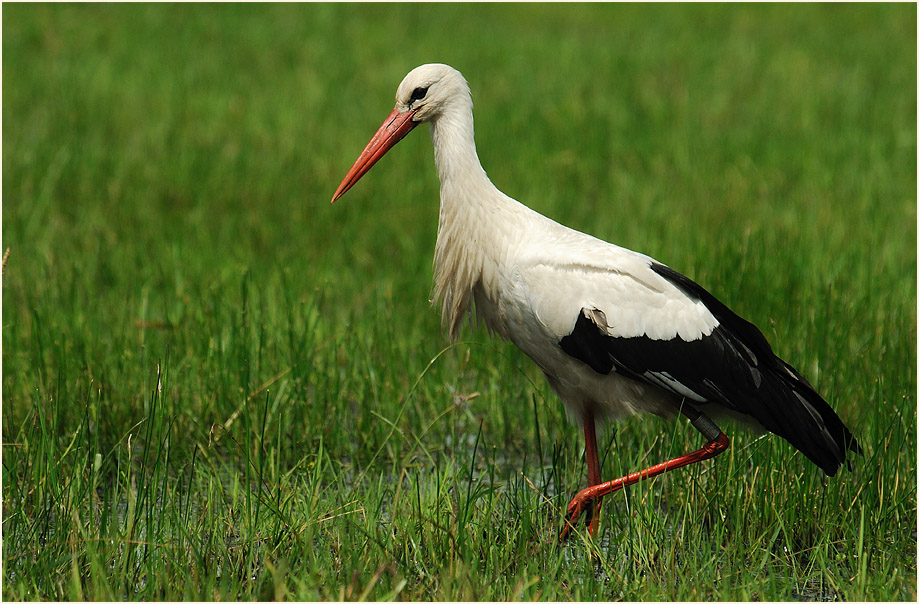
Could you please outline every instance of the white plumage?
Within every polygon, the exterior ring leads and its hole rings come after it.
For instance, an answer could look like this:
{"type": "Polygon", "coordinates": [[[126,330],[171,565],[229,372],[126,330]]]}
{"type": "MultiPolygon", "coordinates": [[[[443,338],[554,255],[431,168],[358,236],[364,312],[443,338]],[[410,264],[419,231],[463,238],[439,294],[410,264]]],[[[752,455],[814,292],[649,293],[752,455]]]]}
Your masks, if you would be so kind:
{"type": "Polygon", "coordinates": [[[584,425],[590,487],[580,493],[568,508],[572,524],[583,509],[590,515],[603,495],[648,476],[716,455],[728,447],[727,439],[700,409],[740,414],[787,439],[828,473],[834,474],[849,450],[859,452],[857,442],[832,409],[795,370],[775,356],[762,334],[689,279],[645,256],[560,225],[503,194],[488,180],[475,149],[471,94],[461,73],[443,64],[427,64],[412,70],[398,87],[395,107],[339,186],[332,201],[344,194],[375,162],[419,123],[430,123],[436,168],[441,182],[439,224],[435,255],[435,297],[440,303],[444,328],[453,340],[471,311],[492,331],[514,343],[540,367],[570,414],[584,425]],[[641,411],[667,416],[683,412],[710,441],[704,448],[641,473],[600,485],[593,417],[618,417],[641,411]]]}

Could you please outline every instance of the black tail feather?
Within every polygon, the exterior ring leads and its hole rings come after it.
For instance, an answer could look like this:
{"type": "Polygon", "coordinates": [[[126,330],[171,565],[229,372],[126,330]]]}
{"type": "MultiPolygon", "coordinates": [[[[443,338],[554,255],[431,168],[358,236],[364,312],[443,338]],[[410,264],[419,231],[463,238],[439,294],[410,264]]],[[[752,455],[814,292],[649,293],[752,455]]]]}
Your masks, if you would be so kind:
{"type": "Polygon", "coordinates": [[[817,465],[829,476],[834,476],[849,451],[861,455],[862,450],[856,438],[845,425],[834,410],[796,370],[778,357],[773,357],[776,363],[775,372],[770,377],[780,383],[775,389],[780,391],[784,403],[780,414],[773,414],[778,416],[777,429],[766,426],[770,430],[783,437],[817,465]]]}

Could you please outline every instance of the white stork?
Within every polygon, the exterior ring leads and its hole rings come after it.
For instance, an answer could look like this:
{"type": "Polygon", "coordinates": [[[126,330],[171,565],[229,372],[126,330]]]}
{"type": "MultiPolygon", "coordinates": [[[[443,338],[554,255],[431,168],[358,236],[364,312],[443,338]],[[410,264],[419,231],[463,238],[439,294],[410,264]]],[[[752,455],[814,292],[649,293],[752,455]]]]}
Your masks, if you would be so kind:
{"type": "Polygon", "coordinates": [[[568,507],[562,539],[582,514],[594,536],[602,497],[645,478],[715,456],[727,449],[730,441],[709,416],[737,415],[784,438],[831,477],[851,452],[861,453],[858,442],[830,406],[795,369],[776,356],[760,331],[690,279],[647,256],[575,231],[543,216],[502,193],[489,180],[478,159],[474,139],[472,100],[467,83],[460,72],[444,64],[425,64],[409,72],[397,89],[395,106],[342,181],[331,201],[339,199],[392,147],[418,124],[429,122],[436,166],[441,185],[438,233],[435,254],[435,296],[440,302],[444,327],[454,341],[464,318],[475,308],[477,318],[492,331],[515,344],[538,365],[572,417],[583,425],[589,486],[574,497],[568,507]],[[601,482],[594,421],[647,411],[664,417],[683,413],[708,441],[701,449],[607,483],[601,482]]]}

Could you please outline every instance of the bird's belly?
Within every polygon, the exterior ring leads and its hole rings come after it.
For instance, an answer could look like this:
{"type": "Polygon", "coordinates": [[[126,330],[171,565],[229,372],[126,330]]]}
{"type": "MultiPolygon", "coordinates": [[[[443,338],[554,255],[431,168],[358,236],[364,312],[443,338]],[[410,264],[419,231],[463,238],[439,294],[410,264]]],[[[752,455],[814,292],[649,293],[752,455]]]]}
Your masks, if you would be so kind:
{"type": "Polygon", "coordinates": [[[567,354],[559,345],[560,338],[547,330],[532,327],[541,323],[532,318],[503,312],[503,336],[510,340],[537,364],[546,377],[548,382],[563,403],[569,416],[573,421],[580,422],[586,409],[591,408],[597,417],[615,420],[632,414],[651,413],[666,417],[673,415],[679,409],[679,402],[674,395],[655,386],[639,382],[612,371],[607,374],[598,373],[585,363],[567,354]]]}
{"type": "Polygon", "coordinates": [[[667,417],[678,411],[679,403],[675,396],[655,386],[639,382],[612,371],[607,374],[598,373],[585,363],[567,354],[559,345],[562,335],[555,334],[533,311],[524,294],[507,289],[494,300],[478,287],[475,291],[476,311],[491,330],[513,343],[535,362],[543,372],[552,388],[564,404],[568,417],[577,423],[582,421],[586,409],[591,409],[598,419],[619,419],[632,414],[649,413],[667,417]]]}
{"type": "Polygon", "coordinates": [[[562,401],[570,418],[575,421],[580,422],[586,409],[590,408],[600,418],[616,420],[629,415],[648,413],[666,417],[672,416],[678,409],[679,403],[672,394],[654,386],[642,383],[612,371],[608,374],[600,374],[581,361],[568,355],[556,343],[553,350],[548,349],[536,351],[520,347],[540,367],[553,390],[562,401]]]}

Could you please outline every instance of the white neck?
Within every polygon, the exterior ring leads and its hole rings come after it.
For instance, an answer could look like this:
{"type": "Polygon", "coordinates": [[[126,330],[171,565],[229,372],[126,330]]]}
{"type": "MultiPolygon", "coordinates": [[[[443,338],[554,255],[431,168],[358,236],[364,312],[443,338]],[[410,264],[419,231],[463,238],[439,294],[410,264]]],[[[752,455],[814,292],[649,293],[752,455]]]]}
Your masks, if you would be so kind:
{"type": "Polygon", "coordinates": [[[494,241],[494,218],[488,210],[502,204],[507,198],[489,180],[477,156],[475,147],[471,98],[457,99],[430,125],[436,165],[441,184],[439,224],[435,255],[435,297],[441,304],[443,326],[452,339],[456,339],[463,318],[468,314],[472,300],[480,284],[485,265],[493,262],[488,253],[500,242],[494,241]]]}

